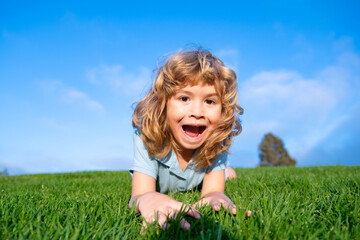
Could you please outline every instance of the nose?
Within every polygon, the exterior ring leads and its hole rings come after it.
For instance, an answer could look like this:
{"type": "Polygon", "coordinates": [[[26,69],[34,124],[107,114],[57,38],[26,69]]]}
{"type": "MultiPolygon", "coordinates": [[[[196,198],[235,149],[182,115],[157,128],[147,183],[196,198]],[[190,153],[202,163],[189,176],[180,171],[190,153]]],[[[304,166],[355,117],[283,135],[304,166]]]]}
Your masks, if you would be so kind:
{"type": "Polygon", "coordinates": [[[202,101],[193,101],[190,108],[190,117],[193,117],[197,119],[204,118],[204,107],[202,103],[200,102],[202,101]]]}

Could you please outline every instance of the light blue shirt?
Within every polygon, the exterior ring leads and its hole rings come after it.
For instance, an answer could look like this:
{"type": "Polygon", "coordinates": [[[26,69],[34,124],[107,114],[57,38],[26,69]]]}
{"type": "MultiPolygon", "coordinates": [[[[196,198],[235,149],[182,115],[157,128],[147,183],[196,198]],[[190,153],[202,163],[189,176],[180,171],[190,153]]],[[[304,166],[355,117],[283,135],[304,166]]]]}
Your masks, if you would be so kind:
{"type": "Polygon", "coordinates": [[[132,166],[129,171],[131,174],[135,171],[151,176],[156,180],[156,191],[162,193],[166,193],[170,191],[183,191],[192,189],[202,183],[205,173],[225,169],[227,165],[227,158],[228,154],[224,153],[217,156],[211,166],[199,170],[194,167],[193,160],[189,162],[183,171],[181,170],[175,153],[172,148],[170,152],[166,157],[160,159],[152,157],[149,157],[147,150],[141,139],[139,131],[135,131],[134,136],[134,161],[132,166]]]}

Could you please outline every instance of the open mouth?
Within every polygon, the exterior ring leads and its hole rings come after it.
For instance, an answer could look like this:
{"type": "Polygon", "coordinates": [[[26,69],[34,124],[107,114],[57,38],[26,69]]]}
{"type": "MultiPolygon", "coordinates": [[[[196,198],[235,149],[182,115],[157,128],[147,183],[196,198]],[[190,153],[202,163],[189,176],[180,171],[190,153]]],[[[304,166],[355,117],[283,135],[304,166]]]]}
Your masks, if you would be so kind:
{"type": "Polygon", "coordinates": [[[184,132],[186,132],[184,133],[190,137],[196,137],[200,135],[205,131],[206,127],[204,126],[197,126],[187,125],[183,125],[182,127],[184,132]]]}

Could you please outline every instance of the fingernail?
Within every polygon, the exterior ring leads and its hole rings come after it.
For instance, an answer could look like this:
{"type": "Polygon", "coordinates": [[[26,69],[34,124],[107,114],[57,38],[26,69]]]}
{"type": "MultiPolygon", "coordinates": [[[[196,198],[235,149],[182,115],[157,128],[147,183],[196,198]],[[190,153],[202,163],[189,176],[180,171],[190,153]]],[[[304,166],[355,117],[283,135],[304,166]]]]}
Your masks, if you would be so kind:
{"type": "Polygon", "coordinates": [[[220,206],[219,205],[215,205],[214,208],[217,212],[218,211],[220,210],[220,206]]]}
{"type": "Polygon", "coordinates": [[[249,210],[246,211],[246,216],[249,217],[251,216],[251,211],[249,210]]]}
{"type": "Polygon", "coordinates": [[[236,208],[233,208],[232,211],[233,214],[236,215],[236,208]]]}
{"type": "Polygon", "coordinates": [[[168,224],[164,223],[163,228],[163,230],[167,230],[167,225],[168,224]]]}
{"type": "Polygon", "coordinates": [[[184,225],[185,229],[188,230],[190,229],[190,224],[186,222],[184,225]]]}

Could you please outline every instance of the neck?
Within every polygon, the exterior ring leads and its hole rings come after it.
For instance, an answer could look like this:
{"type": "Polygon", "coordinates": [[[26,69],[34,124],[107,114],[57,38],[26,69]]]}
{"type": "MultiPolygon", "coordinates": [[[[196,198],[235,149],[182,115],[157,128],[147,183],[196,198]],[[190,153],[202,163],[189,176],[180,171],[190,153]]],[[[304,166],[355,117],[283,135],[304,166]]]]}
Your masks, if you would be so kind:
{"type": "Polygon", "coordinates": [[[180,167],[182,171],[184,170],[188,163],[192,158],[193,154],[194,154],[195,150],[186,150],[184,151],[175,151],[175,153],[177,157],[179,164],[180,167]]]}

